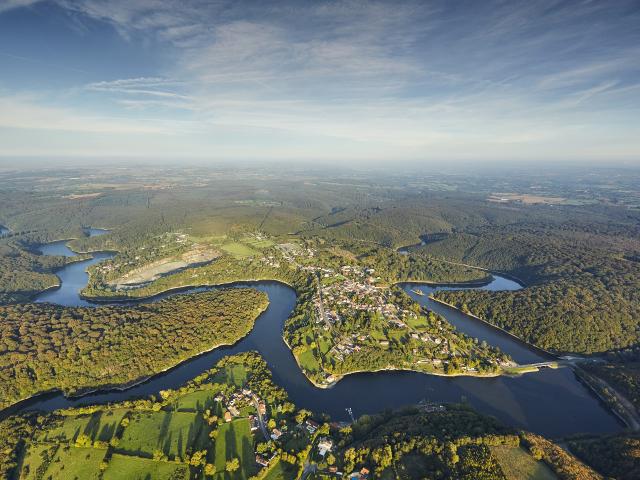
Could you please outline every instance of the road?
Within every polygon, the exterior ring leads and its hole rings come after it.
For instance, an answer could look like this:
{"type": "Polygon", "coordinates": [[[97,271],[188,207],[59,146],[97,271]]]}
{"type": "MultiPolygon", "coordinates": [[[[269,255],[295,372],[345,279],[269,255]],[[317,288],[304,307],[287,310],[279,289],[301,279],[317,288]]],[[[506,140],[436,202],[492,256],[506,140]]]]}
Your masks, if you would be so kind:
{"type": "Polygon", "coordinates": [[[270,437],[262,415],[260,412],[259,403],[258,398],[254,395],[252,395],[252,400],[257,412],[258,418],[259,426],[263,434],[266,441],[270,441],[270,437]]]}
{"type": "MultiPolygon", "coordinates": [[[[623,412],[618,412],[630,429],[634,431],[640,430],[640,417],[635,407],[625,396],[620,393],[604,380],[583,370],[576,366],[576,370],[580,370],[583,375],[583,380],[586,379],[587,383],[591,382],[596,383],[600,389],[607,389],[610,394],[615,397],[623,412]]],[[[597,388],[593,388],[599,396],[601,395],[597,388]]],[[[602,399],[607,403],[606,400],[602,399]]]]}

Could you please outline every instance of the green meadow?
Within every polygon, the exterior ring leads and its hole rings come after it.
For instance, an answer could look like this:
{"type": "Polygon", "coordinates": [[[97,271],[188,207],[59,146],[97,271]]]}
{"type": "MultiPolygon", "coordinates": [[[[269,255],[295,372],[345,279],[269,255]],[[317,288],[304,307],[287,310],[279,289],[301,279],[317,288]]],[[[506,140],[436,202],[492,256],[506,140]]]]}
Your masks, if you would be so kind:
{"type": "Polygon", "coordinates": [[[44,431],[40,439],[48,441],[66,441],[75,442],[79,435],[86,435],[93,441],[98,441],[109,442],[115,433],[118,426],[128,411],[127,409],[117,409],[113,410],[99,411],[89,415],[71,416],[65,417],[57,422],[54,427],[44,431]]]}
{"type": "Polygon", "coordinates": [[[214,454],[210,461],[216,466],[216,471],[219,472],[216,478],[223,479],[247,479],[257,472],[257,468],[254,460],[253,439],[248,419],[240,419],[221,425],[218,430],[218,434],[216,438],[214,454]],[[234,458],[238,458],[242,467],[230,477],[224,473],[226,462],[234,458]]]}
{"type": "Polygon", "coordinates": [[[207,447],[209,430],[201,415],[194,413],[167,411],[159,412],[145,412],[134,415],[126,428],[118,445],[118,449],[135,455],[151,457],[155,451],[162,451],[166,456],[184,458],[188,448],[195,450],[200,450],[207,447]]]}
{"type": "Polygon", "coordinates": [[[532,456],[519,447],[505,446],[492,446],[491,450],[501,467],[508,480],[557,480],[556,476],[544,462],[535,460],[532,456]]]}
{"type": "Polygon", "coordinates": [[[124,455],[114,454],[110,459],[108,467],[104,473],[103,480],[144,480],[177,479],[188,478],[189,470],[188,466],[171,462],[157,461],[143,458],[124,455]]]}

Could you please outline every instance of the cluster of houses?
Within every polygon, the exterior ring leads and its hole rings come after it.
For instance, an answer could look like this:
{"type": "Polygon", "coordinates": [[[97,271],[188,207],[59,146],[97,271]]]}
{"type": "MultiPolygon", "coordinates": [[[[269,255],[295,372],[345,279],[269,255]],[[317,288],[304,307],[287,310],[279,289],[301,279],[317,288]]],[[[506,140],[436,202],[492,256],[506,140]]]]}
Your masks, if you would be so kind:
{"type": "Polygon", "coordinates": [[[262,416],[266,413],[266,405],[264,401],[257,398],[249,388],[243,388],[242,390],[234,391],[227,399],[223,394],[219,394],[214,397],[214,401],[220,403],[223,410],[224,410],[223,417],[225,422],[231,422],[235,418],[241,416],[240,408],[250,404],[254,401],[258,403],[258,410],[262,416]]]}
{"type": "Polygon", "coordinates": [[[314,304],[317,314],[317,321],[331,324],[335,324],[341,321],[341,312],[363,311],[382,315],[387,321],[401,328],[406,327],[406,323],[402,320],[407,316],[416,316],[412,311],[398,309],[396,305],[388,301],[385,295],[385,288],[376,287],[375,284],[380,277],[373,278],[374,269],[346,265],[341,267],[339,274],[328,268],[314,269],[324,278],[334,278],[334,282],[327,285],[321,285],[320,290],[314,298],[314,304]]]}

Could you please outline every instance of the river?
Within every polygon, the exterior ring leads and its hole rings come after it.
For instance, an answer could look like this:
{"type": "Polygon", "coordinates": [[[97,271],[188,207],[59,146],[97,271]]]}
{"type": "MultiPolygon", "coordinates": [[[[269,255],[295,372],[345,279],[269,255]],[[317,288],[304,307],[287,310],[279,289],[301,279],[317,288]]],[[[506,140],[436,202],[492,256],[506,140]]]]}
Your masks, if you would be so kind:
{"type": "MultiPolygon", "coordinates": [[[[441,377],[412,372],[390,372],[364,373],[347,376],[331,389],[317,389],[302,374],[282,337],[282,329],[296,302],[295,292],[289,287],[278,282],[265,281],[236,284],[232,287],[250,286],[268,294],[270,302],[266,311],[258,318],[252,331],[232,347],[223,347],[187,361],[167,372],[155,376],[146,382],[122,391],[100,392],[70,399],[58,393],[46,394],[24,402],[11,410],[52,410],[95,403],[113,402],[154,394],[163,389],[176,388],[211,367],[223,356],[249,350],[258,350],[272,370],[275,382],[286,389],[292,401],[299,407],[330,414],[335,420],[348,419],[344,408],[351,407],[356,416],[395,408],[425,400],[440,402],[458,402],[464,399],[479,411],[496,417],[507,424],[552,437],[559,437],[577,433],[607,433],[622,430],[622,425],[599,400],[577,380],[571,369],[547,369],[517,377],[476,378],[472,377],[441,377]]],[[[520,363],[544,361],[547,357],[497,329],[429,299],[427,295],[437,288],[460,288],[406,284],[402,287],[417,301],[443,316],[461,331],[502,349],[520,363]],[[420,297],[410,290],[420,289],[426,294],[420,297]]],[[[89,306],[96,305],[81,298],[79,292],[88,282],[87,267],[113,254],[100,252],[91,259],[69,264],[58,272],[61,282],[61,288],[42,293],[36,300],[70,306],[89,306]]],[[[515,282],[494,274],[494,280],[481,288],[492,290],[512,290],[522,288],[515,282]]],[[[64,241],[43,245],[42,253],[71,256],[75,255],[64,241]]],[[[181,293],[172,292],[154,297],[152,301],[181,293]]],[[[204,290],[192,288],[182,293],[204,290]]]]}

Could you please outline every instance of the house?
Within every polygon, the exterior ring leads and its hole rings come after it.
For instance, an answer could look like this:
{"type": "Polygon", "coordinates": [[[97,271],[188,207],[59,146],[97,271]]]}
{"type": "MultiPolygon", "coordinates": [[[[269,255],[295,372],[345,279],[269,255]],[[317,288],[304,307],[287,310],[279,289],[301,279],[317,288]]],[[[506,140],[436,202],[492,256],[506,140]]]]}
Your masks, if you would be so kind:
{"type": "Polygon", "coordinates": [[[309,420],[306,421],[306,429],[308,430],[310,434],[314,434],[316,432],[320,425],[314,421],[309,419],[309,420]]]}
{"type": "Polygon", "coordinates": [[[273,431],[272,432],[270,436],[274,441],[278,439],[282,436],[282,432],[276,428],[275,428],[271,430],[273,431]]]}
{"type": "Polygon", "coordinates": [[[331,451],[333,447],[333,443],[331,439],[327,437],[322,437],[318,443],[318,449],[319,453],[323,458],[326,454],[326,453],[331,451]]]}
{"type": "Polygon", "coordinates": [[[249,417],[250,427],[251,431],[253,432],[257,430],[258,430],[259,426],[258,420],[256,416],[252,415],[249,417]]]}
{"type": "Polygon", "coordinates": [[[269,463],[269,461],[260,455],[256,455],[255,459],[258,464],[264,467],[268,467],[269,463]]]}
{"type": "Polygon", "coordinates": [[[225,411],[224,414],[224,419],[226,423],[231,422],[232,418],[232,416],[230,412],[229,411],[225,411]]]}
{"type": "Polygon", "coordinates": [[[264,401],[260,401],[258,405],[258,411],[261,415],[265,415],[266,413],[266,405],[264,401]]]}
{"type": "Polygon", "coordinates": [[[229,405],[228,409],[232,416],[236,417],[240,416],[240,412],[235,406],[231,405],[229,405]]]}

